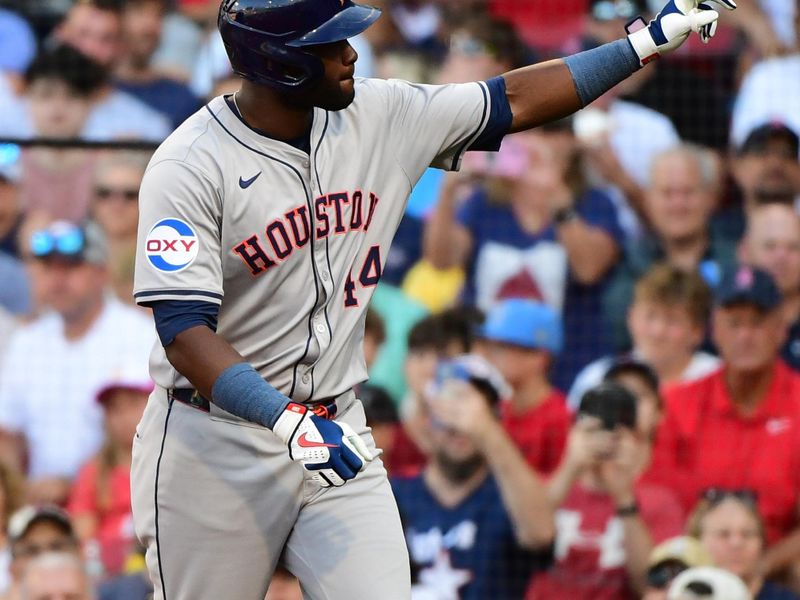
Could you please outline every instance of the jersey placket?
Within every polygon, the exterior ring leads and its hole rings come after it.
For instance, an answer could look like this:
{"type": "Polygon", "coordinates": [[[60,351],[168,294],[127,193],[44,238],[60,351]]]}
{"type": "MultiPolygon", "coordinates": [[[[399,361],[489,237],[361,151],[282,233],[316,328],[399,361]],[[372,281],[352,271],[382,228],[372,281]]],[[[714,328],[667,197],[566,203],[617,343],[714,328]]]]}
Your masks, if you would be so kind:
{"type": "MultiPolygon", "coordinates": [[[[327,306],[333,293],[333,278],[328,267],[327,254],[327,239],[317,239],[315,217],[315,212],[310,209],[310,219],[313,244],[311,249],[313,262],[315,284],[319,294],[319,299],[312,311],[310,328],[312,337],[308,353],[300,369],[304,371],[299,379],[309,399],[313,396],[313,370],[320,357],[330,345],[332,337],[332,333],[327,313],[327,306]]],[[[311,204],[313,208],[315,199],[321,195],[320,183],[315,168],[316,154],[324,136],[324,131],[318,140],[316,129],[321,117],[317,112],[311,136],[311,154],[302,161],[303,175],[307,182],[311,197],[311,204]]]]}

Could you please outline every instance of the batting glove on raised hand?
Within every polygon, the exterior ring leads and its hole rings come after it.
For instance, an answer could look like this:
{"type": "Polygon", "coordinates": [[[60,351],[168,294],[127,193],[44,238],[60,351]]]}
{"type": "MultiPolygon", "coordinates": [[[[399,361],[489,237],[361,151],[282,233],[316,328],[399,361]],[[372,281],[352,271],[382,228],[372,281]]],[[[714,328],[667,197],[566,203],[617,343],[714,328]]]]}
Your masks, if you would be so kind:
{"type": "MultiPolygon", "coordinates": [[[[651,22],[644,28],[629,34],[628,39],[639,57],[640,63],[644,65],[664,53],[674,50],[684,42],[692,31],[699,34],[703,43],[707,43],[716,31],[719,14],[710,4],[696,0],[670,0],[651,22]]],[[[732,10],[736,8],[735,0],[712,0],[725,9],[732,10]]]]}
{"type": "Polygon", "coordinates": [[[290,458],[301,463],[304,467],[322,487],[340,486],[357,475],[374,456],[363,441],[348,424],[325,419],[314,414],[305,405],[290,402],[275,424],[273,431],[287,444],[290,458]]]}

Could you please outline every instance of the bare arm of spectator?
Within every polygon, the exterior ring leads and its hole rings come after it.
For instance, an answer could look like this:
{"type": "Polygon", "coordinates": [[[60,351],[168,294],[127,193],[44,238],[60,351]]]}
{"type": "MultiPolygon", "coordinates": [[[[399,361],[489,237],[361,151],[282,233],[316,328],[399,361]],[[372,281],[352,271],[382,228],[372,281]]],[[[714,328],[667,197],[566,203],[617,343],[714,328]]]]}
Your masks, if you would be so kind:
{"type": "Polygon", "coordinates": [[[423,239],[423,249],[424,257],[436,268],[443,269],[464,265],[471,249],[472,241],[470,231],[457,221],[456,214],[463,178],[456,174],[447,174],[436,206],[426,224],[423,239]]]}
{"type": "Polygon", "coordinates": [[[590,225],[577,216],[563,223],[558,225],[556,229],[559,240],[566,250],[570,267],[574,278],[580,283],[587,285],[597,283],[615,263],[619,255],[619,249],[616,243],[608,233],[601,229],[590,225]]]}
{"type": "Polygon", "coordinates": [[[625,565],[632,587],[640,593],[645,589],[649,555],[653,547],[652,537],[644,521],[638,511],[630,510],[637,505],[634,486],[638,473],[637,450],[641,447],[636,444],[635,433],[623,429],[614,457],[601,463],[600,469],[601,477],[618,510],[626,511],[618,515],[623,525],[623,543],[625,551],[625,565]]]}
{"type": "Polygon", "coordinates": [[[765,58],[781,54],[786,51],[774,29],[768,17],[764,12],[758,2],[743,2],[738,4],[738,10],[732,11],[729,15],[734,25],[745,33],[749,41],[759,52],[765,58]]]}
{"type": "Polygon", "coordinates": [[[459,384],[457,393],[447,395],[431,405],[431,410],[435,418],[448,427],[470,437],[484,457],[497,483],[520,545],[532,548],[546,546],[552,543],[555,533],[553,512],[547,497],[545,486],[527,463],[521,453],[510,439],[484,398],[475,388],[464,382],[453,382],[459,384]]]}
{"type": "Polygon", "coordinates": [[[26,445],[24,436],[20,433],[14,432],[4,429],[0,429],[0,461],[17,473],[24,473],[24,466],[26,451],[26,445]]]}
{"type": "Polygon", "coordinates": [[[584,470],[596,462],[600,456],[607,454],[612,444],[612,439],[610,433],[603,430],[600,420],[593,417],[583,416],[575,423],[569,433],[563,460],[548,482],[547,487],[547,494],[553,508],[559,507],[566,499],[573,485],[584,470]]]}

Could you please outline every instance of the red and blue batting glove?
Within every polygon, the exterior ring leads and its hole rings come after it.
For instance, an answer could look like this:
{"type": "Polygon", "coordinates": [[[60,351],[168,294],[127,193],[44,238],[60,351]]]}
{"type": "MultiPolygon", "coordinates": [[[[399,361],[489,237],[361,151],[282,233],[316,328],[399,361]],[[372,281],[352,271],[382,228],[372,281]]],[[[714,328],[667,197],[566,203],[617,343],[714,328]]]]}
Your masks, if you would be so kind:
{"type": "MultiPolygon", "coordinates": [[[[629,34],[628,38],[643,66],[662,54],[678,48],[693,31],[699,34],[702,42],[707,43],[716,31],[719,14],[709,3],[692,0],[670,0],[647,26],[629,34]]],[[[712,0],[727,10],[732,10],[736,8],[735,0],[712,0]]],[[[629,33],[636,20],[627,25],[629,33]]]]}
{"type": "Polygon", "coordinates": [[[301,463],[304,467],[322,487],[340,486],[357,475],[374,456],[363,441],[347,423],[340,423],[317,416],[305,405],[292,402],[288,405],[276,422],[273,431],[287,444],[290,458],[301,463]]]}

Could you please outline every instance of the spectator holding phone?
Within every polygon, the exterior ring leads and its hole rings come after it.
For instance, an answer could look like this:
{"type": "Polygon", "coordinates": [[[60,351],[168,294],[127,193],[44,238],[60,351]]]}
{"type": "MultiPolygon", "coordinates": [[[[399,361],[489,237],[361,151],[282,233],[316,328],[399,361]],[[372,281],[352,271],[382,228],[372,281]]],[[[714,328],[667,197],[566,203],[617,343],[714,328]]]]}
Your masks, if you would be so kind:
{"type": "Polygon", "coordinates": [[[548,493],[556,511],[555,563],[551,569],[533,580],[526,597],[530,599],[563,597],[578,600],[619,600],[636,598],[644,590],[649,555],[655,543],[679,534],[683,524],[679,503],[667,489],[637,481],[645,466],[642,459],[648,455],[641,450],[650,446],[650,440],[637,433],[637,400],[628,390],[609,381],[589,390],[582,398],[577,418],[570,433],[564,460],[549,482],[548,493]]]}

